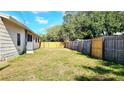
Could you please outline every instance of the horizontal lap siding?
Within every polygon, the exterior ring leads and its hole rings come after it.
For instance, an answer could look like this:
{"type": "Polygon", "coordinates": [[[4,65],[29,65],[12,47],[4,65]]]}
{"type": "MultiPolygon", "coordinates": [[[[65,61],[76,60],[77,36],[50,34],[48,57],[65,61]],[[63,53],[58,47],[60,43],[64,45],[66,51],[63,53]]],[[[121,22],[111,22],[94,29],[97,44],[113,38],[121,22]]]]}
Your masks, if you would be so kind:
{"type": "Polygon", "coordinates": [[[90,55],[91,49],[91,40],[90,39],[88,40],[83,40],[83,44],[82,53],[89,55],[90,55]]]}
{"type": "Polygon", "coordinates": [[[98,38],[92,39],[92,44],[91,55],[94,57],[98,58],[102,58],[103,54],[102,56],[103,52],[103,38],[99,37],[101,38],[98,38]]]}
{"type": "Polygon", "coordinates": [[[3,59],[8,58],[14,55],[18,55],[18,53],[13,43],[13,41],[6,28],[2,20],[1,19],[0,17],[0,44],[1,42],[0,49],[0,60],[5,60],[3,59]]]}
{"type": "Polygon", "coordinates": [[[25,52],[26,45],[25,44],[25,29],[12,22],[8,20],[5,19],[3,20],[4,24],[5,25],[11,39],[11,41],[12,41],[15,48],[18,54],[21,54],[25,52]],[[17,36],[18,32],[20,35],[20,46],[17,45],[17,36]]]}
{"type": "Polygon", "coordinates": [[[104,42],[104,59],[117,62],[118,63],[124,64],[124,36],[111,36],[109,37],[105,37],[104,42]]]}
{"type": "Polygon", "coordinates": [[[2,49],[1,46],[2,48],[1,43],[2,39],[1,41],[1,36],[3,28],[3,24],[1,18],[0,19],[0,62],[2,59],[2,49]]]}

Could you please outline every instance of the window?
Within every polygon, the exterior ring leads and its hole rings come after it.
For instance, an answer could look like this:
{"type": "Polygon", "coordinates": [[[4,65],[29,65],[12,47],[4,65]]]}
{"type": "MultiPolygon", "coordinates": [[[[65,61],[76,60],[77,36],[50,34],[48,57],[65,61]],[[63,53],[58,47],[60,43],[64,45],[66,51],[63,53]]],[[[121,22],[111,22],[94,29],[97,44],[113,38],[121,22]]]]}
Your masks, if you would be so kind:
{"type": "Polygon", "coordinates": [[[39,43],[39,39],[38,37],[38,41],[39,43]]]}
{"type": "Polygon", "coordinates": [[[29,35],[28,33],[28,41],[32,41],[32,35],[29,35]]]}
{"type": "Polygon", "coordinates": [[[20,46],[21,45],[21,41],[19,40],[21,40],[20,35],[20,33],[17,33],[17,45],[20,46]]]}
{"type": "Polygon", "coordinates": [[[37,38],[35,38],[35,42],[37,42],[37,38]]]}

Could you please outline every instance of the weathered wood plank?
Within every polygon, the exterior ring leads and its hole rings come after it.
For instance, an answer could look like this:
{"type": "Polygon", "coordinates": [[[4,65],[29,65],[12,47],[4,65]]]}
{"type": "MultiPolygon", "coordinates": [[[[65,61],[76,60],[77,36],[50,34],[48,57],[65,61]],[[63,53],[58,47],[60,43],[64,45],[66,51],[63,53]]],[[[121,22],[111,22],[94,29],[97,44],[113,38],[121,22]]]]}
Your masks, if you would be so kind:
{"type": "Polygon", "coordinates": [[[105,44],[104,51],[105,51],[104,58],[107,60],[113,61],[121,64],[124,64],[124,36],[108,36],[110,37],[105,37],[105,41],[104,39],[105,44]]]}

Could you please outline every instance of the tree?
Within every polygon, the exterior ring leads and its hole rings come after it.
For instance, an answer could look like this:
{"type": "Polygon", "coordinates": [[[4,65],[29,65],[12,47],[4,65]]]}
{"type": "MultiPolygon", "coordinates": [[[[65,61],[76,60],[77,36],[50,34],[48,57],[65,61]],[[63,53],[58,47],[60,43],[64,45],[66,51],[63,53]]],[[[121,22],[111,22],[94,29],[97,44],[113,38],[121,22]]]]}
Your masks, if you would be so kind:
{"type": "Polygon", "coordinates": [[[41,35],[41,36],[44,42],[45,41],[53,41],[51,42],[56,41],[62,41],[60,35],[59,34],[60,28],[61,30],[61,25],[56,25],[51,27],[47,29],[46,30],[46,34],[45,35],[41,35]]]}
{"type": "Polygon", "coordinates": [[[104,12],[94,11],[90,11],[86,12],[88,11],[83,12],[79,11],[80,12],[65,12],[64,21],[63,23],[61,32],[65,40],[71,40],[87,38],[88,40],[88,38],[92,38],[97,37],[103,35],[112,35],[117,32],[123,32],[124,30],[124,12],[113,11],[111,12],[112,11],[104,12]]]}
{"type": "Polygon", "coordinates": [[[117,32],[124,32],[124,12],[114,11],[106,11],[108,12],[102,11],[103,12],[97,11],[83,11],[85,12],[80,11],[74,12],[76,11],[67,11],[66,13],[65,11],[65,16],[63,17],[64,21],[62,25],[61,26],[59,25],[51,27],[46,30],[47,32],[48,33],[44,36],[41,37],[47,38],[44,40],[49,41],[63,41],[67,42],[68,41],[72,41],[76,39],[88,39],[98,37],[102,35],[112,35],[117,32]]]}

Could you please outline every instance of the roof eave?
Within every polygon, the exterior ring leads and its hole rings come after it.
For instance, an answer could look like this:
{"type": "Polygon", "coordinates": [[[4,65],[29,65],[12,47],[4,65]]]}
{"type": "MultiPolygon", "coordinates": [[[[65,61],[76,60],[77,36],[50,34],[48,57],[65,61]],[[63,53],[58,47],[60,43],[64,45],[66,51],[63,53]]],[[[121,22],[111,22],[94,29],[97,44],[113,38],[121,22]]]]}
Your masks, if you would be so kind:
{"type": "Polygon", "coordinates": [[[0,17],[2,17],[11,21],[17,24],[25,29],[38,36],[39,38],[40,36],[39,35],[35,33],[29,28],[23,24],[21,23],[11,16],[3,14],[0,14],[0,17]]]}

